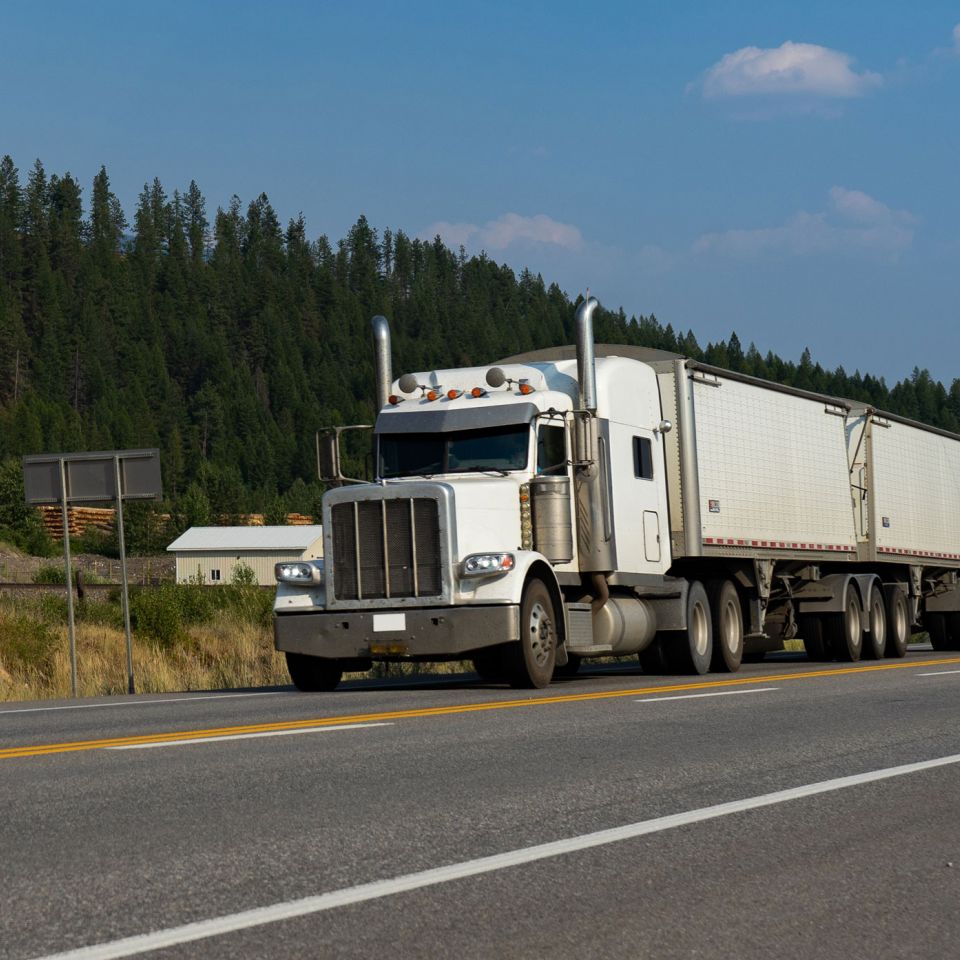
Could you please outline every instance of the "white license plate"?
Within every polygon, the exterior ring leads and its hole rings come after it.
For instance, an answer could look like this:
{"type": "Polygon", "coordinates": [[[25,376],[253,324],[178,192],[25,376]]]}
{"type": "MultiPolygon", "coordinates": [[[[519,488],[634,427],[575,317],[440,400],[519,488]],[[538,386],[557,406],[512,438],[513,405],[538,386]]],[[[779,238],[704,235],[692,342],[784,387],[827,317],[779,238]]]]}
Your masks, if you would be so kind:
{"type": "Polygon", "coordinates": [[[373,614],[373,632],[401,631],[405,630],[405,613],[383,613],[383,614],[373,614]]]}

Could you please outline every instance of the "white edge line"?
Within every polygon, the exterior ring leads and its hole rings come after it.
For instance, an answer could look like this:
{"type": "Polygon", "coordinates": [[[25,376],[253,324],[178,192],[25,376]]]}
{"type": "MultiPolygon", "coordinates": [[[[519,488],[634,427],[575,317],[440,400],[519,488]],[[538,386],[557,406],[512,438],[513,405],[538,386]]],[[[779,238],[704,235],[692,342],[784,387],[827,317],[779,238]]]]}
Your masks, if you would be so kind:
{"type": "Polygon", "coordinates": [[[680,700],[711,697],[737,695],[772,691],[780,689],[779,687],[768,687],[766,688],[753,688],[741,690],[723,691],[707,693],[681,695],[673,696],[664,696],[638,699],[634,702],[643,703],[656,702],[672,700],[680,700]]]}
{"type": "Polygon", "coordinates": [[[83,704],[76,704],[56,706],[10,709],[0,710],[0,714],[8,714],[42,712],[110,707],[136,706],[233,698],[244,697],[257,697],[279,695],[289,691],[265,691],[261,692],[222,694],[147,700],[125,700],[114,702],[83,704]]]}
{"type": "Polygon", "coordinates": [[[824,781],[626,825],[388,879],[367,883],[322,894],[248,910],[42,957],[36,960],[113,960],[313,914],[348,905],[359,903],[635,838],[683,826],[786,802],[960,763],[960,754],[957,754],[824,781]]]}
{"type": "Polygon", "coordinates": [[[110,750],[132,750],[184,746],[200,743],[207,743],[281,736],[317,733],[373,727],[379,727],[393,725],[392,721],[335,725],[301,729],[270,731],[254,733],[206,737],[112,746],[104,748],[110,750]]]}
{"type": "Polygon", "coordinates": [[[960,670],[948,670],[944,671],[928,672],[918,673],[914,676],[921,677],[925,677],[938,676],[952,674],[960,674],[960,670]]]}

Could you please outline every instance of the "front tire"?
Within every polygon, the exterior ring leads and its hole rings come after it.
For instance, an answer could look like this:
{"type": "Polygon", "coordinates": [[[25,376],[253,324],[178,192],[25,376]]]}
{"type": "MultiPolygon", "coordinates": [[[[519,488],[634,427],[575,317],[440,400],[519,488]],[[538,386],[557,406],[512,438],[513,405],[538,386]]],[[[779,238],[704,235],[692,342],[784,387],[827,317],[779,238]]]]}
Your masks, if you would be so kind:
{"type": "Polygon", "coordinates": [[[545,688],[552,679],[556,663],[556,650],[558,638],[555,605],[549,590],[542,580],[533,577],[526,585],[521,603],[520,620],[520,638],[518,643],[512,645],[507,655],[510,685],[516,688],[545,688]]]}
{"type": "Polygon", "coordinates": [[[692,581],[689,586],[687,595],[686,614],[687,629],[683,631],[665,632],[661,638],[664,654],[671,669],[674,673],[702,675],[709,671],[713,653],[713,630],[709,599],[703,584],[698,581],[692,581]]]}
{"type": "Polygon", "coordinates": [[[339,662],[333,660],[289,652],[285,652],[287,667],[293,684],[300,692],[326,692],[334,690],[340,682],[343,672],[339,662]]]}

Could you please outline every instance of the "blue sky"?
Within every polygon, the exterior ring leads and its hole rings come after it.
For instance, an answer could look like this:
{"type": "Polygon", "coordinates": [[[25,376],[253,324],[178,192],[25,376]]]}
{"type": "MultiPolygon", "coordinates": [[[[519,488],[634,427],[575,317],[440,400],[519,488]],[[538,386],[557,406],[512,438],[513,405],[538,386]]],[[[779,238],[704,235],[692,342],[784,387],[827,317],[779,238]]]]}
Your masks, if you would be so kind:
{"type": "Polygon", "coordinates": [[[444,239],[520,267],[529,266],[573,295],[588,287],[606,304],[694,330],[701,342],[737,334],[794,360],[807,345],[819,361],[898,379],[920,365],[948,383],[960,375],[960,109],[960,7],[955,3],[827,2],[580,3],[407,3],[5,4],[0,26],[0,153],[11,153],[24,176],[36,156],[53,172],[71,171],[87,187],[102,163],[130,215],[142,183],[158,176],[170,192],[196,178],[212,211],[236,193],[245,203],[264,190],[284,220],[303,211],[310,234],[340,238],[362,212],[375,225],[444,239]]]}

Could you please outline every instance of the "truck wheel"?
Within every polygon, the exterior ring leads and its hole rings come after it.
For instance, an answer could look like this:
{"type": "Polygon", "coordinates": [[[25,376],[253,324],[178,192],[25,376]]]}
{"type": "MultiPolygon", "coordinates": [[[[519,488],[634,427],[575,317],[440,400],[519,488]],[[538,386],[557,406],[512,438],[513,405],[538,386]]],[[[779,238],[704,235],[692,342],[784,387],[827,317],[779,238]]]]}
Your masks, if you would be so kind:
{"type": "Polygon", "coordinates": [[[554,669],[554,677],[563,677],[568,678],[576,676],[579,672],[582,660],[581,655],[570,653],[567,656],[567,663],[561,666],[557,665],[554,669]]]}
{"type": "Polygon", "coordinates": [[[850,587],[847,592],[844,612],[823,615],[824,637],[830,653],[839,661],[854,662],[860,659],[863,646],[862,612],[859,598],[855,590],[850,587]]]}
{"type": "Polygon", "coordinates": [[[669,668],[664,653],[663,645],[659,636],[655,636],[646,648],[638,652],[638,657],[643,673],[647,675],[662,675],[668,672],[669,668]]]}
{"type": "Polygon", "coordinates": [[[343,671],[338,661],[289,652],[285,652],[287,667],[293,684],[302,692],[322,692],[335,690],[341,679],[343,671]]]}
{"type": "Polygon", "coordinates": [[[946,615],[942,613],[929,613],[924,615],[924,625],[927,629],[931,644],[935,651],[947,651],[951,649],[951,640],[948,630],[948,624],[946,615]]]}
{"type": "Polygon", "coordinates": [[[481,679],[486,682],[498,682],[504,679],[503,657],[504,651],[499,647],[492,647],[480,651],[473,656],[472,663],[474,670],[481,679]]]}
{"type": "Polygon", "coordinates": [[[901,587],[897,584],[888,584],[884,588],[887,630],[886,649],[886,656],[893,658],[901,658],[906,655],[910,634],[909,616],[906,597],[901,587]]]}
{"type": "Polygon", "coordinates": [[[714,629],[714,640],[711,669],[717,672],[735,672],[739,670],[743,656],[744,640],[743,617],[739,596],[735,586],[730,580],[710,582],[707,588],[714,629]]]}
{"type": "Polygon", "coordinates": [[[877,583],[871,591],[867,622],[870,630],[864,635],[862,655],[866,659],[882,659],[885,655],[887,640],[887,629],[886,610],[884,598],[877,583]]]}
{"type": "Polygon", "coordinates": [[[521,604],[520,619],[520,639],[508,653],[506,658],[510,665],[509,678],[511,686],[518,688],[544,688],[551,682],[555,666],[557,638],[556,619],[553,600],[547,587],[540,579],[530,579],[525,589],[521,604]]]}
{"type": "Polygon", "coordinates": [[[798,630],[803,642],[808,659],[815,662],[821,662],[831,659],[825,645],[822,617],[808,614],[798,617],[798,630]]]}
{"type": "Polygon", "coordinates": [[[713,651],[713,633],[709,599],[702,583],[694,581],[689,584],[687,599],[686,614],[687,627],[686,631],[664,632],[661,641],[666,659],[671,671],[679,673],[701,675],[707,673],[710,667],[713,651]]]}

